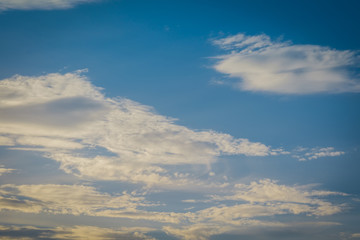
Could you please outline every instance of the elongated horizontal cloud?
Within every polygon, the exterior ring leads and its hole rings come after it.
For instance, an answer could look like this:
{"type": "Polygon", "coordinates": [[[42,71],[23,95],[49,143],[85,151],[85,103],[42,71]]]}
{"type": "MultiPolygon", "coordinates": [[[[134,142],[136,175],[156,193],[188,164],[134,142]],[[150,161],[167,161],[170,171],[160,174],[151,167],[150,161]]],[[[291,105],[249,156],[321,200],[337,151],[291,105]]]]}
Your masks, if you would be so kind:
{"type": "MultiPolygon", "coordinates": [[[[197,131],[175,124],[173,119],[157,114],[149,107],[124,98],[110,99],[105,96],[83,76],[82,71],[60,74],[56,73],[36,77],[16,76],[0,81],[0,144],[16,149],[43,151],[47,157],[60,162],[61,168],[69,173],[73,173],[80,177],[86,176],[97,179],[155,183],[170,182],[174,177],[169,176],[166,166],[177,165],[207,165],[218,160],[218,156],[225,155],[265,156],[279,153],[277,149],[273,149],[261,143],[251,142],[247,139],[236,139],[230,135],[211,131],[197,131]]],[[[177,173],[175,178],[181,178],[182,184],[187,183],[184,175],[177,173]]]]}
{"type": "Polygon", "coordinates": [[[182,225],[190,223],[213,224],[220,226],[242,226],[249,219],[253,219],[257,217],[266,217],[285,214],[304,214],[320,216],[332,215],[341,211],[343,206],[333,204],[323,198],[332,195],[346,196],[342,193],[323,191],[307,191],[299,187],[280,185],[273,181],[267,179],[257,182],[253,182],[249,184],[239,184],[235,186],[233,195],[211,196],[210,199],[218,203],[199,211],[177,212],[171,212],[163,211],[159,212],[147,211],[146,208],[156,206],[160,204],[147,201],[143,195],[125,192],[114,195],[97,191],[94,187],[79,185],[61,185],[51,184],[29,185],[0,185],[0,210],[8,210],[29,213],[41,213],[81,215],[122,218],[136,220],[144,220],[182,225]],[[236,202],[229,204],[229,199],[236,202]]]}
{"type": "Polygon", "coordinates": [[[155,239],[144,234],[151,231],[154,229],[148,228],[121,228],[119,229],[103,228],[91,226],[82,226],[64,227],[46,228],[42,228],[31,226],[0,226],[0,233],[1,239],[27,239],[31,240],[46,239],[89,239],[89,235],[92,239],[96,240],[111,239],[120,239],[143,240],[153,240],[155,239]]]}
{"type": "Polygon", "coordinates": [[[6,168],[2,165],[0,163],[0,176],[4,175],[2,174],[10,173],[16,170],[14,169],[6,168]]]}
{"type": "Polygon", "coordinates": [[[148,220],[161,222],[174,223],[179,222],[183,215],[170,212],[149,212],[137,209],[140,207],[156,206],[158,204],[147,202],[143,196],[137,196],[132,193],[123,192],[121,195],[117,194],[116,196],[105,193],[101,193],[94,188],[89,186],[77,185],[67,185],[43,184],[39,185],[4,185],[0,186],[0,210],[8,210],[29,213],[40,213],[59,214],[82,215],[132,219],[135,220],[148,220]]]}
{"type": "Polygon", "coordinates": [[[319,158],[330,157],[337,157],[345,154],[346,153],[342,151],[338,151],[333,147],[321,147],[323,148],[318,147],[317,148],[313,148],[309,149],[305,148],[299,148],[295,149],[293,157],[298,159],[299,161],[303,161],[314,160],[319,158]]]}
{"type": "Polygon", "coordinates": [[[305,213],[315,215],[331,215],[339,212],[342,210],[340,206],[335,206],[329,202],[320,199],[319,197],[337,195],[346,196],[346,194],[337,192],[325,191],[309,191],[303,186],[291,187],[293,186],[280,185],[275,181],[269,179],[265,179],[257,182],[252,182],[249,184],[239,184],[235,185],[235,193],[227,196],[212,196],[214,200],[222,200],[245,201],[249,202],[260,208],[264,207],[263,203],[265,203],[267,208],[273,204],[274,210],[280,212],[285,210],[295,214],[305,213]]]}
{"type": "Polygon", "coordinates": [[[75,6],[80,4],[98,1],[99,0],[0,0],[0,10],[7,10],[11,9],[24,10],[28,10],[39,9],[43,10],[62,9],[66,9],[75,7],[75,6]]]}
{"type": "Polygon", "coordinates": [[[221,39],[213,40],[213,43],[223,49],[232,52],[215,58],[217,60],[214,69],[235,79],[234,87],[246,91],[254,91],[267,92],[281,94],[301,94],[326,93],[360,92],[360,80],[358,75],[360,60],[358,52],[349,50],[338,50],[327,47],[316,45],[296,45],[289,42],[271,41],[270,37],[264,34],[261,35],[249,36],[242,34],[238,34],[221,39]]]}
{"type": "MultiPolygon", "coordinates": [[[[292,223],[283,224],[276,222],[264,222],[252,220],[247,220],[243,221],[243,227],[239,227],[235,230],[232,228],[213,225],[195,224],[191,226],[178,228],[166,226],[163,230],[168,233],[168,239],[164,235],[159,238],[150,237],[154,232],[161,233],[159,230],[145,227],[133,227],[109,228],[81,225],[77,225],[70,227],[63,226],[42,228],[33,226],[23,226],[14,225],[10,226],[0,225],[0,239],[24,239],[28,240],[51,239],[89,239],[89,235],[94,240],[112,239],[133,240],[177,239],[174,236],[187,240],[210,240],[212,235],[217,235],[228,232],[239,236],[238,239],[251,239],[260,234],[265,237],[260,239],[269,239],[269,234],[276,234],[275,239],[288,239],[295,236],[297,237],[302,236],[306,238],[313,236],[314,230],[323,227],[327,227],[336,226],[336,223],[326,222],[292,223]],[[293,229],[290,232],[286,229],[293,229]]],[[[350,235],[348,239],[359,237],[356,234],[350,235]]]]}

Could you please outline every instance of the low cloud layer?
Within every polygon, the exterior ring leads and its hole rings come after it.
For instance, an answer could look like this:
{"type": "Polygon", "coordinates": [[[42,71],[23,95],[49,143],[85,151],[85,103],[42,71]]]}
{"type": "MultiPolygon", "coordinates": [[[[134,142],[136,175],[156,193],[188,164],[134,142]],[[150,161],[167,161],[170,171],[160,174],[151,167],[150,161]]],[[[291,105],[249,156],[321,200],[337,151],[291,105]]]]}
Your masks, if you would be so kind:
{"type": "MultiPolygon", "coordinates": [[[[359,68],[360,60],[358,52],[349,50],[338,50],[327,47],[316,45],[297,45],[289,42],[273,41],[265,34],[252,36],[248,36],[244,34],[239,34],[220,39],[213,40],[213,44],[229,52],[224,55],[215,57],[216,61],[214,69],[236,80],[229,83],[234,87],[245,91],[262,92],[266,92],[280,94],[302,94],[327,93],[360,92],[360,87],[359,68]]],[[[227,83],[226,79],[225,81],[216,81],[215,83],[222,84],[227,83]]]]}
{"type": "MultiPolygon", "coordinates": [[[[32,185],[0,185],[0,210],[14,211],[26,213],[37,213],[79,215],[128,219],[135,221],[147,221],[163,223],[163,229],[176,235],[180,234],[182,228],[189,225],[197,229],[206,229],[212,226],[217,226],[207,233],[216,234],[238,230],[249,226],[286,227],[284,223],[271,221],[271,217],[278,215],[285,215],[292,214],[296,215],[305,214],[309,216],[327,216],[341,212],[344,206],[334,204],[324,199],[332,195],[347,196],[342,193],[313,190],[308,186],[289,186],[281,185],[268,179],[248,184],[239,184],[227,189],[228,193],[220,196],[216,195],[208,196],[209,201],[213,202],[212,206],[206,207],[199,210],[177,211],[154,211],[149,209],[165,203],[161,202],[151,202],[146,200],[146,194],[130,193],[113,194],[103,193],[91,186],[46,184],[32,185]],[[256,219],[261,216],[262,220],[256,219]]],[[[201,234],[192,239],[202,239],[201,234]]],[[[196,204],[196,202],[191,202],[187,204],[196,204]]]]}
{"type": "Polygon", "coordinates": [[[0,10],[8,10],[12,9],[19,10],[43,10],[62,9],[66,9],[75,7],[76,5],[93,2],[97,1],[99,0],[0,0],[0,10]]]}

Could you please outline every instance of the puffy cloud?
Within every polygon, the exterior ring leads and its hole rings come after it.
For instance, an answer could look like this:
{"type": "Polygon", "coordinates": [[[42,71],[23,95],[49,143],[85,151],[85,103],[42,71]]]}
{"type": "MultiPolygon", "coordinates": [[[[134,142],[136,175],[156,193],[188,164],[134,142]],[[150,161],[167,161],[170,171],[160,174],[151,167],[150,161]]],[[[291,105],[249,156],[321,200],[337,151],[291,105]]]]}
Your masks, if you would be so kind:
{"type": "Polygon", "coordinates": [[[235,87],[247,91],[254,91],[267,92],[281,94],[301,94],[355,92],[360,92],[360,79],[348,69],[353,68],[358,69],[359,63],[359,57],[356,51],[344,50],[338,50],[316,45],[296,45],[289,42],[271,41],[270,37],[264,34],[253,36],[249,36],[242,34],[238,34],[221,39],[213,40],[214,44],[222,48],[231,52],[228,54],[216,57],[217,61],[214,67],[218,72],[226,74],[238,80],[232,84],[235,87]]]}
{"type": "Polygon", "coordinates": [[[44,10],[61,9],[66,9],[75,7],[75,6],[80,4],[98,1],[100,0],[0,0],[0,10],[10,10],[8,9],[27,10],[40,9],[44,10]]]}
{"type": "MultiPolygon", "coordinates": [[[[54,73],[36,77],[16,76],[0,81],[0,133],[3,137],[0,142],[17,149],[43,151],[46,156],[59,162],[64,170],[70,173],[75,173],[79,176],[86,176],[96,179],[129,181],[138,183],[144,181],[152,183],[170,182],[170,177],[165,174],[172,165],[202,165],[206,166],[217,160],[220,155],[232,155],[263,156],[278,154],[278,150],[257,142],[251,142],[247,139],[235,138],[228,134],[219,133],[212,131],[197,131],[175,124],[173,119],[155,113],[153,109],[149,107],[124,98],[109,99],[102,94],[99,88],[92,85],[82,73],[84,71],[78,71],[71,73],[62,74],[54,73]]],[[[178,173],[172,182],[184,175],[178,173]]],[[[186,181],[182,177],[179,182],[186,181]]]]}

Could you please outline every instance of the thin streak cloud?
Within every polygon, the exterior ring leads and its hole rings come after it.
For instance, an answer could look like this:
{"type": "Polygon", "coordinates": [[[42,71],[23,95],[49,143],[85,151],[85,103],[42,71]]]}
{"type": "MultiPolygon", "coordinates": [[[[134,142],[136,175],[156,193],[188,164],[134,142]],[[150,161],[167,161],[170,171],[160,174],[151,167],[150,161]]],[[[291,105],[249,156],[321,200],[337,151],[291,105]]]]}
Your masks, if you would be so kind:
{"type": "Polygon", "coordinates": [[[67,9],[72,8],[80,4],[95,2],[100,0],[0,0],[0,11],[3,10],[44,10],[63,9],[67,9]]]}

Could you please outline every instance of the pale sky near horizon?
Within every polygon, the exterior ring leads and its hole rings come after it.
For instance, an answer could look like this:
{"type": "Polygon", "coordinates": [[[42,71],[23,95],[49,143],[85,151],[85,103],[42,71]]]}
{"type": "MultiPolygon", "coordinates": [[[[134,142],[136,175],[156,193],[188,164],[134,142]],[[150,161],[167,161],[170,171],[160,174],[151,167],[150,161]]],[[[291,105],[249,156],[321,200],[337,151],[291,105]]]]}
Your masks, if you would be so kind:
{"type": "Polygon", "coordinates": [[[288,1],[282,0],[226,1],[54,0],[0,0],[0,239],[154,239],[163,240],[268,239],[351,240],[360,239],[360,162],[360,70],[359,1],[288,1]]]}

